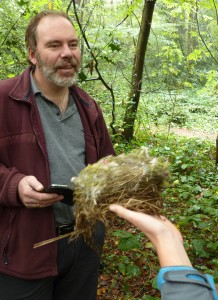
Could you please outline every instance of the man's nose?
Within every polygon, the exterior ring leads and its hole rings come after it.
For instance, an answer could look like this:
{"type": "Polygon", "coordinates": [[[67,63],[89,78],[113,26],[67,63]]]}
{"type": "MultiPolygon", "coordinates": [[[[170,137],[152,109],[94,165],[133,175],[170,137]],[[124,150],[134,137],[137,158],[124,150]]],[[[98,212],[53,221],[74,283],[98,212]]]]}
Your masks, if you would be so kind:
{"type": "Polygon", "coordinates": [[[69,46],[70,45],[63,45],[62,49],[61,50],[61,57],[72,57],[72,51],[69,46]]]}

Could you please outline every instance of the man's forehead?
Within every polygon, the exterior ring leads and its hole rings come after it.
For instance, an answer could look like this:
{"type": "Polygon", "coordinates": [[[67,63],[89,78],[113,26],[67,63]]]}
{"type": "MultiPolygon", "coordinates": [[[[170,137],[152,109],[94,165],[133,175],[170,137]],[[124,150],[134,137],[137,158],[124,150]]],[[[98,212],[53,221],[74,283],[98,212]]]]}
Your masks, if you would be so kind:
{"type": "Polygon", "coordinates": [[[66,18],[64,16],[54,15],[47,15],[43,17],[39,22],[39,24],[44,23],[50,23],[63,22],[71,24],[71,26],[73,26],[71,22],[66,18]]]}
{"type": "Polygon", "coordinates": [[[37,37],[37,39],[48,40],[46,39],[53,40],[58,39],[61,37],[66,37],[70,39],[77,39],[77,35],[75,30],[73,26],[70,22],[70,21],[63,17],[59,16],[47,16],[40,20],[40,21],[37,27],[36,33],[37,37]]]}

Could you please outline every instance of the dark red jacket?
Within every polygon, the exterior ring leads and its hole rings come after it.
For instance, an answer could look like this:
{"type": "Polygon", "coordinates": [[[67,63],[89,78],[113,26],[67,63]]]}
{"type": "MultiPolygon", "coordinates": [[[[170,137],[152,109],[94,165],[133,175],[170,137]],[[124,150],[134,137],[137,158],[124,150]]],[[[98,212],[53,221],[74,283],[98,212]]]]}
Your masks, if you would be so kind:
{"type": "MultiPolygon", "coordinates": [[[[55,237],[55,222],[52,207],[40,209],[28,209],[23,205],[18,196],[17,190],[18,184],[22,177],[29,175],[34,175],[43,185],[47,186],[50,182],[50,175],[48,158],[46,148],[45,138],[39,114],[31,89],[30,78],[30,67],[19,76],[12,79],[8,79],[0,82],[0,253],[1,257],[0,264],[0,272],[22,278],[36,279],[49,276],[53,276],[57,274],[56,258],[56,243],[33,249],[35,243],[55,237]]],[[[100,158],[114,153],[113,147],[103,119],[102,113],[96,102],[78,87],[74,86],[71,89],[85,130],[86,164],[93,163],[100,158]]]]}

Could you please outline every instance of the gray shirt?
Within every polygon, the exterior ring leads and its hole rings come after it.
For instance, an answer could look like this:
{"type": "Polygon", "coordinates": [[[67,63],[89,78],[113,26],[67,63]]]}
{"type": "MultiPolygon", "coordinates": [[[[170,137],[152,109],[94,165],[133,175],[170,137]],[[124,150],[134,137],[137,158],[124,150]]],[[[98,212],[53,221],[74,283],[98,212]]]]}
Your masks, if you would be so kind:
{"type": "MultiPolygon", "coordinates": [[[[31,84],[32,88],[40,115],[46,140],[46,144],[50,168],[51,183],[56,184],[65,184],[72,188],[71,178],[78,175],[78,174],[85,166],[85,143],[83,127],[80,116],[73,98],[70,94],[68,107],[64,114],[62,115],[58,107],[50,100],[44,96],[36,85],[31,73],[31,84]]],[[[59,202],[53,205],[54,212],[57,225],[72,223],[73,217],[73,208],[61,202],[59,202]]]]}

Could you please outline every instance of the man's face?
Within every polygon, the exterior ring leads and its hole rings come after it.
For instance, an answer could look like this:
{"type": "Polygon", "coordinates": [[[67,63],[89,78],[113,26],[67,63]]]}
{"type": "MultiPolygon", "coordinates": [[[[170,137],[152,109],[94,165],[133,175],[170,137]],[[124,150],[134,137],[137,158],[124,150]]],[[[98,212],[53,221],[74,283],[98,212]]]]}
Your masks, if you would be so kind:
{"type": "Polygon", "coordinates": [[[77,74],[79,70],[80,64],[80,51],[78,43],[78,39],[75,31],[72,25],[68,20],[63,17],[55,17],[47,16],[42,19],[39,23],[36,32],[37,47],[35,52],[29,51],[31,61],[35,64],[36,68],[35,72],[38,72],[38,75],[43,79],[51,82],[57,86],[68,87],[72,85],[76,80],[77,74]]]}

